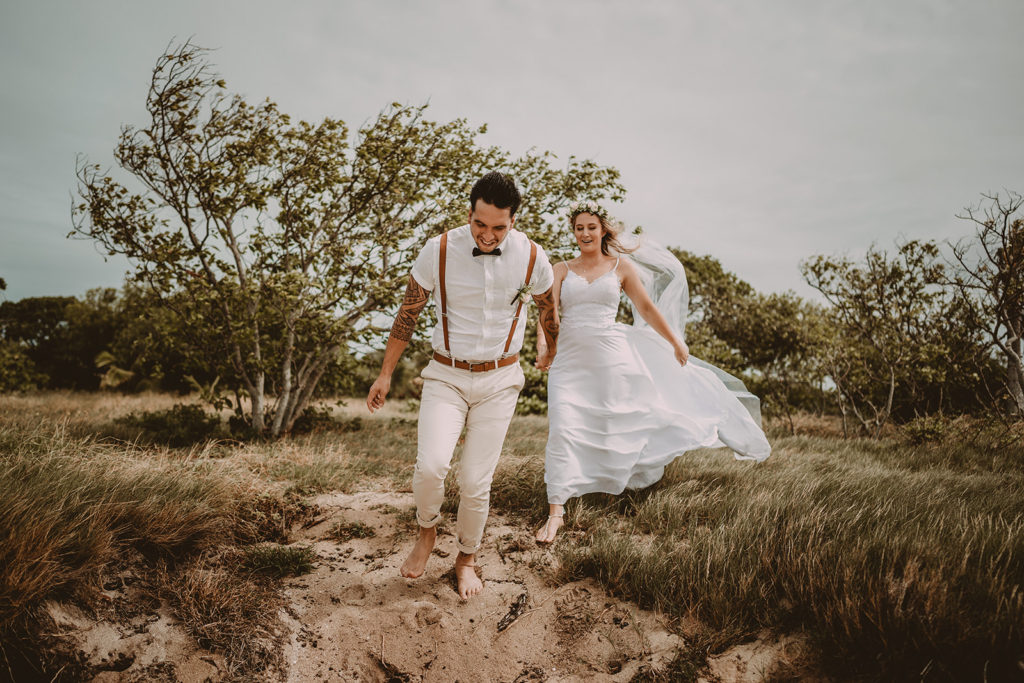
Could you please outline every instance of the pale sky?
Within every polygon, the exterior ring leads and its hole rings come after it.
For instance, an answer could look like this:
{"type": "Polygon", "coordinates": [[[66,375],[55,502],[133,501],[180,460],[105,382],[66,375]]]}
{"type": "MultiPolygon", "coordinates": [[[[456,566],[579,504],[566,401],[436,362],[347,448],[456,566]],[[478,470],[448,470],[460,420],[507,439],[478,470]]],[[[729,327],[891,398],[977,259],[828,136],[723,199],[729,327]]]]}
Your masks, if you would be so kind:
{"type": "Polygon", "coordinates": [[[429,118],[489,125],[483,141],[519,154],[532,147],[589,158],[620,169],[628,198],[611,210],[628,224],[639,224],[659,241],[712,256],[763,292],[792,290],[813,298],[797,269],[800,260],[819,253],[860,256],[872,242],[891,247],[896,237],[949,239],[968,234],[971,226],[953,216],[986,192],[1024,189],[1024,3],[1020,0],[815,0],[541,1],[434,0],[430,2],[349,0],[283,3],[260,0],[195,2],[0,0],[0,275],[8,284],[7,298],[81,293],[95,286],[120,286],[127,262],[103,257],[90,242],[68,240],[76,153],[107,166],[122,123],[145,125],[143,104],[152,66],[174,37],[217,50],[211,56],[229,89],[255,101],[269,97],[291,116],[315,121],[329,115],[358,127],[391,102],[430,103],[429,118]]]}

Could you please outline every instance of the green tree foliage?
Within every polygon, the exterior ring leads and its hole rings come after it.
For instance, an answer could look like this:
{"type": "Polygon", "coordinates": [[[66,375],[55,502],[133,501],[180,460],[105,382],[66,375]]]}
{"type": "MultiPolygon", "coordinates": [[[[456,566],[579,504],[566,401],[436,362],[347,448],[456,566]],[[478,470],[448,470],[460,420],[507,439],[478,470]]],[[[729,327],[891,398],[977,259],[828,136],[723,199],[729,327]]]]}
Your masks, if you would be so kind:
{"type": "Polygon", "coordinates": [[[825,392],[825,371],[818,359],[825,344],[824,310],[790,292],[766,295],[755,291],[752,286],[724,268],[718,260],[708,255],[699,256],[685,250],[671,249],[686,269],[690,296],[690,316],[686,331],[687,341],[694,355],[744,378],[751,390],[762,398],[766,413],[784,415],[791,419],[794,408],[823,412],[825,392]]]}
{"type": "Polygon", "coordinates": [[[21,345],[6,339],[0,339],[0,392],[28,391],[46,383],[48,378],[40,373],[21,345]]]}
{"type": "Polygon", "coordinates": [[[91,390],[99,388],[100,376],[94,365],[94,358],[109,345],[114,336],[116,324],[115,303],[118,295],[114,289],[93,289],[80,299],[73,297],[30,297],[15,302],[7,301],[0,303],[0,335],[4,340],[17,345],[35,368],[35,377],[49,387],[91,390]]]}
{"type": "Polygon", "coordinates": [[[188,43],[158,59],[145,103],[151,121],[143,128],[125,126],[113,156],[139,187],[136,192],[84,159],[78,165],[80,203],[75,208],[75,234],[96,240],[108,253],[125,255],[135,264],[134,279],[156,294],[185,323],[186,337],[178,340],[218,358],[216,372],[232,390],[249,396],[248,418],[254,431],[276,436],[289,430],[327,371],[349,349],[380,344],[382,320],[398,305],[411,261],[425,238],[465,221],[469,188],[484,169],[501,168],[516,176],[527,196],[518,224],[546,246],[565,239],[550,216],[581,194],[599,199],[622,196],[617,171],[571,157],[564,171],[553,168],[551,154],[531,152],[515,160],[498,148],[479,146],[475,138],[486,129],[469,127],[465,121],[435,122],[425,119],[425,107],[391,105],[351,136],[346,123],[329,117],[317,124],[293,121],[268,99],[254,106],[226,92],[226,86],[207,63],[205,50],[188,43]]]}
{"type": "Polygon", "coordinates": [[[906,419],[951,405],[948,387],[956,385],[969,370],[957,360],[976,357],[975,336],[964,323],[963,309],[955,304],[949,291],[942,286],[944,273],[937,246],[933,242],[911,240],[898,245],[895,255],[872,246],[861,263],[845,258],[818,256],[801,263],[801,271],[810,285],[822,293],[831,305],[831,339],[825,357],[830,376],[837,388],[841,412],[854,415],[863,431],[877,436],[893,416],[906,419]]]}

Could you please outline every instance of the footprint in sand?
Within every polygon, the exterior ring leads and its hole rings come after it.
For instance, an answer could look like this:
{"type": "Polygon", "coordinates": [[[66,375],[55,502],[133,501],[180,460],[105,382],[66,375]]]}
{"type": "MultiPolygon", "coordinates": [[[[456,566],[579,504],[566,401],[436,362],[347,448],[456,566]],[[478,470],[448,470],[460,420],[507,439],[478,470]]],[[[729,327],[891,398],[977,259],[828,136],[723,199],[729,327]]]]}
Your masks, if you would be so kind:
{"type": "Polygon", "coordinates": [[[354,605],[359,606],[365,603],[368,592],[367,587],[363,584],[356,584],[343,589],[338,597],[345,605],[354,605]]]}
{"type": "Polygon", "coordinates": [[[411,605],[415,610],[415,619],[418,626],[423,627],[439,623],[443,616],[442,610],[433,603],[425,602],[415,602],[411,605]]]}

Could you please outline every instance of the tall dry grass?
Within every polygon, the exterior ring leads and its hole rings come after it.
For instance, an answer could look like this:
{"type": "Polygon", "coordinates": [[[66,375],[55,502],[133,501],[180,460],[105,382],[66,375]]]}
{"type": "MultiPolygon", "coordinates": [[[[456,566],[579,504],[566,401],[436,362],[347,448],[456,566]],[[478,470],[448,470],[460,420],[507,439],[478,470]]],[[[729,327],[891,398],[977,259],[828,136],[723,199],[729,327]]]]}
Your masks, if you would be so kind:
{"type": "Polygon", "coordinates": [[[98,596],[103,574],[110,566],[123,566],[127,557],[142,558],[143,582],[165,598],[200,641],[226,654],[230,668],[241,675],[274,664],[278,648],[267,636],[278,616],[275,588],[249,574],[212,561],[234,544],[286,539],[292,520],[309,512],[305,507],[282,496],[286,483],[258,478],[250,464],[222,456],[240,450],[238,445],[197,444],[180,450],[126,443],[111,432],[117,417],[141,408],[169,407],[171,401],[60,393],[21,397],[0,396],[0,680],[66,679],[89,670],[36,648],[63,647],[48,631],[44,601],[72,599],[87,606],[98,596]]]}
{"type": "MultiPolygon", "coordinates": [[[[765,628],[807,634],[823,664],[836,679],[1007,680],[1015,676],[1024,647],[1024,451],[969,425],[953,426],[940,442],[914,446],[896,432],[882,441],[842,439],[834,421],[800,420],[797,437],[788,435],[788,425],[770,427],[775,453],[761,465],[733,462],[726,452],[699,451],[676,460],[658,485],[619,496],[591,495],[568,506],[566,533],[555,547],[565,579],[594,575],[615,592],[675,615],[696,617],[707,629],[698,639],[712,650],[736,643],[765,628]]],[[[415,457],[416,421],[397,408],[364,420],[361,430],[319,433],[272,443],[210,443],[182,449],[134,446],[116,431],[115,417],[131,412],[167,408],[181,399],[50,394],[0,401],[0,624],[13,624],[46,597],[64,596],[86,587],[99,570],[129,546],[158,557],[182,559],[162,593],[184,614],[197,638],[211,638],[210,620],[231,619],[232,632],[272,634],[274,625],[255,616],[274,603],[262,584],[241,582],[198,550],[235,538],[284,540],[290,520],[284,494],[376,488],[408,489],[415,457]]],[[[543,417],[513,419],[492,489],[492,506],[534,526],[547,514],[542,461],[548,426],[543,417]]],[[[259,646],[209,640],[210,645],[250,659],[257,668],[275,660],[274,650],[265,637],[259,646]]],[[[444,509],[453,511],[457,504],[456,466],[450,480],[444,509]]],[[[362,414],[356,401],[340,413],[362,414]]]]}
{"type": "Polygon", "coordinates": [[[745,639],[764,628],[805,632],[816,644],[823,666],[842,679],[1012,680],[1020,676],[1019,661],[1024,649],[1024,452],[991,453],[982,445],[957,441],[913,448],[896,441],[847,441],[817,437],[777,438],[773,457],[757,467],[731,461],[726,454],[708,451],[690,453],[669,467],[663,480],[651,488],[617,497],[590,495],[569,508],[570,527],[586,530],[582,542],[558,545],[564,577],[596,576],[614,591],[676,615],[696,617],[709,630],[703,637],[717,648],[745,639]]]}
{"type": "Polygon", "coordinates": [[[118,559],[125,548],[134,548],[149,556],[181,557],[223,537],[231,530],[237,495],[230,485],[191,462],[148,457],[141,461],[137,452],[70,437],[60,429],[48,434],[43,427],[27,433],[0,426],[0,592],[0,628],[13,623],[46,598],[66,597],[85,586],[101,567],[118,559]]]}

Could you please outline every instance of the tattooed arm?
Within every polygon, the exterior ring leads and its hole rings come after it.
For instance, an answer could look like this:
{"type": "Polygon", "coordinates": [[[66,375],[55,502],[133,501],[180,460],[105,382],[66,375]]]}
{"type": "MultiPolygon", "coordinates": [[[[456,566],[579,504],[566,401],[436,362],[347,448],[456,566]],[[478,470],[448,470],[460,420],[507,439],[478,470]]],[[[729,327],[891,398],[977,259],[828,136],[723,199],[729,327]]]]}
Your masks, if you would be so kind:
{"type": "Polygon", "coordinates": [[[555,344],[548,348],[548,336],[553,330],[555,342],[558,338],[558,300],[562,290],[562,282],[569,270],[564,261],[560,261],[551,267],[555,277],[555,282],[551,285],[551,289],[538,297],[533,297],[538,307],[537,338],[537,360],[534,365],[540,370],[548,370],[551,366],[551,362],[555,355],[555,344]],[[543,313],[548,303],[541,300],[550,295],[551,299],[550,307],[554,312],[554,324],[553,329],[549,318],[547,331],[545,331],[545,320],[543,313]]]}
{"type": "Polygon", "coordinates": [[[557,308],[557,289],[560,284],[556,277],[556,282],[554,286],[544,293],[533,297],[538,307],[538,356],[535,366],[542,370],[548,370],[557,350],[557,340],[559,329],[559,322],[557,308]],[[539,341],[543,337],[543,344],[539,341]]]}
{"type": "Polygon", "coordinates": [[[382,407],[390,387],[391,377],[400,358],[412,337],[419,314],[425,306],[431,293],[418,284],[411,275],[404,299],[392,327],[385,351],[380,374],[370,389],[367,399],[367,406],[371,413],[382,407]]]}

